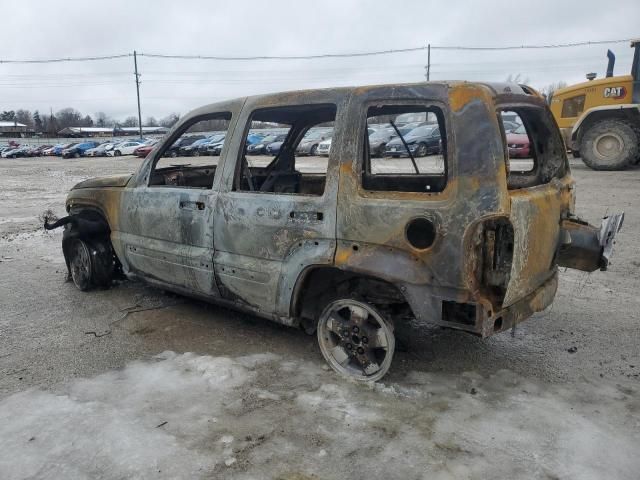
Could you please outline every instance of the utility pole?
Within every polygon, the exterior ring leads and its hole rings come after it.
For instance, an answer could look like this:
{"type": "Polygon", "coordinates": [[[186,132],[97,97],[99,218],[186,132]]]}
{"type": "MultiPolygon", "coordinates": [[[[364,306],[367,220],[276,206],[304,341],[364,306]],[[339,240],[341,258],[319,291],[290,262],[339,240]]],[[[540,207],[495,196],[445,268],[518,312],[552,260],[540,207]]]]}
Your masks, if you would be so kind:
{"type": "Polygon", "coordinates": [[[134,62],[135,76],[137,96],[138,119],[139,123],[139,135],[142,139],[142,127],[141,116],[140,97],[140,93],[139,89],[140,81],[139,79],[140,75],[138,72],[137,63],[137,55],[134,49],[134,62]]]}
{"type": "Polygon", "coordinates": [[[426,80],[429,81],[430,81],[430,67],[431,63],[430,44],[428,44],[428,50],[427,48],[428,54],[428,59],[426,69],[426,80]]]}

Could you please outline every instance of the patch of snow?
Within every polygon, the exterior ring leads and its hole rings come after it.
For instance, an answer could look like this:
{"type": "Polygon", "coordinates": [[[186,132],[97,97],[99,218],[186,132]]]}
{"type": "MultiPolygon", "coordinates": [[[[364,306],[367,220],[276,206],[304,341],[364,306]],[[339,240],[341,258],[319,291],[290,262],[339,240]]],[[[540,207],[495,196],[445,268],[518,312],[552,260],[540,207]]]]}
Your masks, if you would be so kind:
{"type": "Polygon", "coordinates": [[[487,377],[474,372],[457,375],[416,371],[397,381],[369,385],[346,381],[316,363],[282,360],[271,353],[234,358],[164,352],[149,361],[134,362],[123,369],[84,379],[74,379],[54,393],[31,389],[0,400],[0,479],[50,478],[81,479],[92,478],[324,478],[418,478],[441,479],[530,478],[635,479],[640,468],[640,413],[637,386],[586,381],[567,386],[540,383],[504,370],[487,377]]]}

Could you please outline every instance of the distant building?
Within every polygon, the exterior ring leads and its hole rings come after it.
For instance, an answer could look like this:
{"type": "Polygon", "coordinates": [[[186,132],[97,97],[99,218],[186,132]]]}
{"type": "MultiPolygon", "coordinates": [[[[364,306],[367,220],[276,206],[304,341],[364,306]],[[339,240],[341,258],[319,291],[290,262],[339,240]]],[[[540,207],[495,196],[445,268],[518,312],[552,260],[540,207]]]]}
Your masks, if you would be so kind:
{"type": "MultiPolygon", "coordinates": [[[[93,137],[130,136],[128,135],[135,136],[139,135],[139,127],[116,127],[112,128],[102,127],[66,127],[58,132],[59,135],[65,137],[93,137]]],[[[142,133],[150,135],[153,134],[163,134],[167,133],[169,129],[165,127],[142,127],[142,133]]]]}
{"type": "Polygon", "coordinates": [[[29,129],[27,125],[13,121],[0,121],[0,136],[11,137],[20,137],[24,134],[32,132],[34,130],[29,129]]]}

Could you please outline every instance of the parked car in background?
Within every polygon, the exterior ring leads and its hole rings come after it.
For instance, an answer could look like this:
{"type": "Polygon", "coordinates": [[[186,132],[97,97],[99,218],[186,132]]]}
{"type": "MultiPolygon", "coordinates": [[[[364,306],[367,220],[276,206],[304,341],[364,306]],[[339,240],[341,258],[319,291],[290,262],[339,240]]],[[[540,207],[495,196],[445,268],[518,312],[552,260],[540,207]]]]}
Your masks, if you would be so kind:
{"type": "Polygon", "coordinates": [[[177,141],[168,149],[165,151],[164,156],[174,157],[178,157],[180,154],[180,149],[206,137],[203,135],[190,135],[192,136],[182,137],[177,141]]]}
{"type": "Polygon", "coordinates": [[[211,137],[212,136],[208,136],[192,142],[192,143],[181,146],[178,151],[179,156],[192,156],[199,151],[200,146],[208,144],[211,137]]]}
{"type": "Polygon", "coordinates": [[[506,135],[508,150],[510,158],[527,158],[531,157],[530,146],[530,141],[524,125],[520,125],[519,127],[506,135]]]}
{"type": "Polygon", "coordinates": [[[138,147],[134,150],[134,155],[141,158],[145,158],[158,142],[157,140],[151,140],[153,141],[149,141],[142,145],[138,147]]]}
{"type": "Polygon", "coordinates": [[[247,144],[250,145],[256,144],[261,142],[264,137],[264,135],[260,133],[249,133],[247,137],[247,144]]]}
{"type": "Polygon", "coordinates": [[[105,142],[93,148],[89,149],[85,151],[85,156],[94,157],[106,156],[106,152],[112,148],[114,144],[110,142],[105,142]]]}
{"type": "Polygon", "coordinates": [[[332,137],[333,133],[333,129],[312,129],[304,136],[296,149],[296,155],[307,155],[314,156],[317,154],[317,150],[319,143],[332,137]]]}
{"type": "Polygon", "coordinates": [[[36,145],[30,147],[27,152],[27,155],[31,157],[41,156],[43,151],[51,147],[51,145],[36,145]]]}
{"type": "Polygon", "coordinates": [[[385,155],[394,157],[409,156],[404,144],[406,143],[412,155],[419,157],[425,156],[429,154],[440,152],[440,131],[438,125],[425,125],[413,129],[405,135],[403,135],[404,143],[398,136],[387,143],[385,151],[385,155]]]}
{"type": "Polygon", "coordinates": [[[267,155],[271,155],[273,156],[277,155],[280,151],[280,149],[284,141],[277,141],[271,143],[267,145],[265,154],[266,153],[267,155]]]}
{"type": "Polygon", "coordinates": [[[66,149],[62,150],[61,154],[63,158],[72,158],[70,157],[78,158],[84,155],[87,150],[97,147],[98,143],[94,141],[90,141],[86,142],[78,143],[66,149]]]}
{"type": "Polygon", "coordinates": [[[510,133],[517,129],[521,126],[519,123],[512,121],[507,120],[503,120],[503,123],[502,121],[504,127],[505,133],[510,133]]]}
{"type": "Polygon", "coordinates": [[[61,156],[63,150],[73,147],[77,143],[68,143],[66,144],[59,144],[54,147],[51,154],[57,156],[61,156]]]}
{"type": "Polygon", "coordinates": [[[2,152],[2,158],[14,158],[25,157],[29,156],[28,152],[32,147],[28,145],[23,145],[16,148],[11,148],[7,149],[2,152]]]}
{"type": "Polygon", "coordinates": [[[369,134],[369,149],[371,156],[382,156],[384,155],[387,143],[397,136],[397,134],[393,128],[388,128],[386,129],[377,129],[369,134]]]}
{"type": "Polygon", "coordinates": [[[263,138],[259,143],[247,146],[247,154],[252,155],[257,155],[266,154],[268,145],[274,142],[282,142],[286,138],[286,134],[279,134],[275,135],[269,135],[263,138]]]}
{"type": "Polygon", "coordinates": [[[118,144],[114,145],[112,149],[106,152],[107,156],[111,156],[132,155],[135,149],[143,145],[143,142],[137,141],[125,141],[118,144]]]}
{"type": "Polygon", "coordinates": [[[193,154],[195,155],[211,155],[216,156],[220,155],[226,136],[226,134],[217,134],[210,138],[207,143],[204,144],[199,147],[198,151],[193,154]]]}
{"type": "Polygon", "coordinates": [[[64,145],[62,144],[57,144],[55,145],[50,147],[43,150],[42,153],[43,156],[50,156],[54,155],[54,152],[57,147],[61,147],[64,145]]]}
{"type": "Polygon", "coordinates": [[[330,138],[328,139],[323,141],[319,143],[316,151],[317,155],[324,156],[328,156],[330,152],[331,145],[332,139],[330,138]]]}

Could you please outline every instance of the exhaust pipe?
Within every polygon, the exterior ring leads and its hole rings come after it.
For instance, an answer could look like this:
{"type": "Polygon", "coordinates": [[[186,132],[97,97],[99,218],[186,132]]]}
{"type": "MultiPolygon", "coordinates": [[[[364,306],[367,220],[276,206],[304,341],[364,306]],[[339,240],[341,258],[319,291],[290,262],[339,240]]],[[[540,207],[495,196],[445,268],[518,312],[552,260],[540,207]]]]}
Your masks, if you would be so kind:
{"type": "Polygon", "coordinates": [[[615,61],[615,57],[614,53],[610,50],[607,51],[608,62],[606,74],[606,77],[611,77],[613,76],[615,61]]]}

